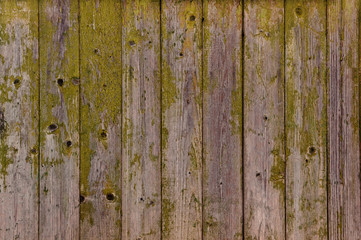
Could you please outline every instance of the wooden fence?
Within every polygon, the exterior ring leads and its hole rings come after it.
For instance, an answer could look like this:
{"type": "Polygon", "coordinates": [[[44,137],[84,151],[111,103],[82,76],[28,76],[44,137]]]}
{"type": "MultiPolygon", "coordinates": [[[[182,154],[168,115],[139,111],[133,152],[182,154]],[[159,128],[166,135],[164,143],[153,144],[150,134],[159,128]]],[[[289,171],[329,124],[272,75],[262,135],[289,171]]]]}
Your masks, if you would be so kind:
{"type": "Polygon", "coordinates": [[[160,239],[179,240],[196,239],[295,240],[326,239],[361,240],[360,145],[360,0],[196,0],[190,1],[152,0],[1,0],[0,8],[0,240],[43,239],[127,239],[131,240],[160,239]]]}

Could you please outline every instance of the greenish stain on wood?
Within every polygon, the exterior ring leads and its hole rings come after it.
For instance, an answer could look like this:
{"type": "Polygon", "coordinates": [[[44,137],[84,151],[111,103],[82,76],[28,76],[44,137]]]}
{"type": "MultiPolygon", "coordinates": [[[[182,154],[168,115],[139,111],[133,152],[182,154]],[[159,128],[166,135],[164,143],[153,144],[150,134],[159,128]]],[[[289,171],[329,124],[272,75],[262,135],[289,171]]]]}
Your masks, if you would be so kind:
{"type": "Polygon", "coordinates": [[[122,134],[121,127],[122,78],[121,61],[122,46],[121,41],[121,1],[108,0],[103,2],[79,1],[80,23],[80,85],[81,89],[80,102],[81,129],[80,164],[80,191],[89,207],[80,206],[80,226],[82,238],[96,239],[100,238],[109,239],[119,238],[121,233],[119,221],[121,217],[121,143],[120,139],[122,134]]]}
{"type": "Polygon", "coordinates": [[[207,239],[217,239],[221,236],[226,239],[242,239],[242,217],[243,213],[242,206],[242,126],[243,116],[242,61],[242,3],[238,1],[203,1],[203,71],[202,75],[203,115],[203,164],[202,168],[203,190],[203,236],[207,239]]]}
{"type": "Polygon", "coordinates": [[[74,211],[79,204],[79,185],[73,183],[79,183],[79,85],[72,80],[79,78],[79,40],[78,1],[67,1],[56,3],[52,1],[41,1],[39,8],[39,43],[40,65],[40,161],[40,189],[44,189],[40,193],[40,214],[39,233],[41,239],[53,238],[57,236],[64,239],[79,238],[79,211],[74,211]],[[73,226],[74,231],[68,231],[66,226],[73,226]],[[57,222],[58,226],[46,224],[50,222],[57,222]],[[72,143],[68,146],[68,141],[72,143]]]}
{"type": "Polygon", "coordinates": [[[162,143],[161,147],[162,157],[162,239],[201,239],[201,224],[202,220],[201,207],[197,202],[201,197],[201,153],[202,149],[201,145],[202,125],[201,120],[202,112],[201,91],[202,83],[201,79],[202,63],[201,35],[202,7],[201,1],[162,1],[161,10],[161,42],[162,64],[161,87],[162,101],[161,105],[162,115],[161,133],[162,143]]]}
{"type": "Polygon", "coordinates": [[[284,1],[245,1],[244,10],[244,89],[244,188],[244,216],[245,222],[244,235],[246,239],[285,239],[285,203],[285,138],[284,130],[285,108],[284,97],[285,93],[284,74],[284,17],[284,1]]]}
{"type": "Polygon", "coordinates": [[[326,161],[327,111],[326,62],[326,1],[301,2],[291,1],[286,3],[286,73],[286,88],[287,122],[286,126],[287,138],[287,188],[287,236],[293,238],[308,238],[327,239],[327,222],[326,161]]]}
{"type": "Polygon", "coordinates": [[[0,125],[0,206],[7,206],[0,209],[0,239],[35,239],[38,235],[38,229],[33,227],[38,220],[38,186],[37,182],[38,172],[38,147],[39,101],[38,88],[39,84],[38,31],[38,2],[34,0],[27,1],[0,1],[0,8],[0,125]]]}
{"type": "Polygon", "coordinates": [[[122,31],[123,37],[122,41],[123,51],[122,55],[123,83],[123,147],[122,160],[123,188],[122,192],[123,206],[127,211],[123,213],[122,222],[123,222],[122,239],[160,238],[161,230],[159,223],[161,219],[161,200],[160,133],[160,64],[160,1],[139,1],[127,0],[122,3],[123,10],[122,31]]]}

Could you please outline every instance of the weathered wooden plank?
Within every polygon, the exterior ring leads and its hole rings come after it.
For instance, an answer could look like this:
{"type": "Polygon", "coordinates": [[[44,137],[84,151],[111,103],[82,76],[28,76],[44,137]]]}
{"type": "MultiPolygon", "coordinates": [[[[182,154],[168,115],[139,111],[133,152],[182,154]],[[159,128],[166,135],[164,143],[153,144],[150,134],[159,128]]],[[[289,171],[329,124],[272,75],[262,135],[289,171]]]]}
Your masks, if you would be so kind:
{"type": "Polygon", "coordinates": [[[203,71],[203,122],[204,126],[203,135],[203,156],[204,160],[203,173],[203,200],[204,204],[203,223],[204,239],[242,239],[242,221],[243,217],[242,204],[242,79],[242,2],[233,0],[221,1],[204,1],[203,8],[204,19],[203,40],[204,44],[203,71]]]}
{"type": "Polygon", "coordinates": [[[39,99],[38,88],[39,84],[38,41],[38,4],[36,0],[22,1],[9,1],[0,1],[0,57],[1,61],[0,68],[0,239],[38,239],[38,166],[38,109],[39,99]]]}
{"type": "Polygon", "coordinates": [[[123,211],[122,226],[122,239],[160,239],[161,231],[160,225],[161,217],[161,183],[160,160],[160,37],[160,1],[123,0],[123,24],[122,37],[123,61],[122,65],[123,83],[123,115],[122,166],[123,185],[122,190],[122,207],[123,211]]]}
{"type": "Polygon", "coordinates": [[[80,1],[80,31],[81,91],[81,137],[80,186],[81,190],[80,233],[81,239],[119,239],[121,232],[121,153],[121,74],[121,2],[114,0],[104,1],[80,1]]]}
{"type": "Polygon", "coordinates": [[[360,52],[359,19],[360,1],[352,0],[348,1],[336,0],[328,1],[328,30],[328,122],[329,172],[329,200],[328,207],[329,225],[329,240],[340,239],[359,239],[361,235],[361,215],[360,174],[360,138],[359,117],[360,105],[359,94],[360,52]]]}
{"type": "Polygon", "coordinates": [[[78,16],[78,1],[49,1],[40,1],[39,20],[40,88],[40,187],[39,191],[40,199],[39,239],[79,239],[79,233],[79,105],[79,39],[78,16]]]}
{"type": "Polygon", "coordinates": [[[202,184],[202,166],[201,156],[202,152],[202,125],[201,90],[202,40],[201,30],[202,10],[201,1],[175,1],[167,0],[162,2],[161,22],[162,66],[162,143],[162,239],[200,239],[202,234],[201,230],[202,224],[202,184]]]}
{"type": "Polygon", "coordinates": [[[286,175],[286,233],[287,239],[327,239],[327,233],[327,169],[326,164],[327,158],[326,154],[327,122],[326,57],[326,1],[305,1],[287,1],[285,6],[286,20],[285,30],[286,38],[286,126],[287,162],[286,175]]]}
{"type": "Polygon", "coordinates": [[[246,0],[244,8],[244,114],[244,199],[245,239],[285,239],[285,180],[284,101],[284,0],[264,1],[252,1],[246,0]]]}

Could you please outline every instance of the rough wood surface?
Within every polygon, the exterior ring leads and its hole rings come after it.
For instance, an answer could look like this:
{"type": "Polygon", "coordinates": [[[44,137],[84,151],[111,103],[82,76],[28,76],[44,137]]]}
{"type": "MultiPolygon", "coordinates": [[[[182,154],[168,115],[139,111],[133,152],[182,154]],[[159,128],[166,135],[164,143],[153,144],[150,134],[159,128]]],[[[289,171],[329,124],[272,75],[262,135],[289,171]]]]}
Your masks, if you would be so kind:
{"type": "Polygon", "coordinates": [[[287,165],[286,174],[286,233],[287,239],[327,239],[327,169],[326,165],[327,159],[326,153],[327,123],[326,56],[326,8],[325,1],[308,1],[287,1],[285,6],[286,18],[285,32],[286,36],[286,116],[287,123],[286,128],[287,165]]]}
{"type": "Polygon", "coordinates": [[[122,90],[121,75],[121,2],[114,0],[104,1],[80,1],[80,23],[81,99],[81,138],[80,185],[81,195],[84,199],[80,207],[80,239],[119,239],[121,234],[121,112],[122,90]]]}
{"type": "Polygon", "coordinates": [[[122,239],[160,239],[161,203],[160,141],[160,22],[160,1],[154,1],[124,0],[123,5],[123,28],[122,35],[123,61],[122,65],[123,73],[123,119],[122,157],[123,166],[122,208],[127,210],[123,211],[122,226],[122,239]]]}
{"type": "Polygon", "coordinates": [[[77,1],[49,1],[40,1],[39,23],[40,85],[40,187],[39,191],[40,199],[39,239],[79,239],[79,118],[79,48],[78,5],[77,1]]]}
{"type": "Polygon", "coordinates": [[[181,0],[2,0],[0,7],[0,240],[81,239],[177,240],[192,239],[215,240],[242,239],[246,240],[265,239],[270,240],[300,239],[359,240],[361,235],[360,87],[361,66],[360,1],[356,0],[181,0]]]}
{"type": "Polygon", "coordinates": [[[284,207],[285,191],[284,116],[284,11],[284,2],[279,0],[271,1],[250,1],[246,0],[244,8],[244,106],[244,199],[245,239],[269,239],[280,240],[285,239],[285,211],[284,207]]]}
{"type": "Polygon", "coordinates": [[[202,235],[202,187],[201,183],[202,169],[202,120],[201,95],[202,37],[201,32],[202,10],[201,1],[180,1],[164,0],[162,4],[161,20],[162,82],[162,157],[162,239],[180,240],[185,239],[200,239],[202,235]]]}
{"type": "Polygon", "coordinates": [[[349,1],[333,0],[328,1],[328,63],[328,129],[329,165],[329,188],[328,217],[329,239],[332,240],[360,239],[361,233],[361,210],[360,179],[361,175],[360,170],[360,119],[359,115],[360,111],[360,97],[359,93],[360,75],[360,38],[359,34],[360,20],[360,1],[353,0],[349,1]]]}
{"type": "Polygon", "coordinates": [[[204,110],[203,117],[204,128],[203,133],[203,155],[204,159],[203,174],[203,186],[204,190],[203,201],[203,223],[204,239],[242,239],[242,168],[242,65],[241,61],[242,57],[241,45],[242,29],[242,2],[233,0],[221,1],[205,1],[203,6],[204,18],[203,40],[204,44],[203,97],[204,110]]]}
{"type": "Polygon", "coordinates": [[[38,175],[38,88],[39,84],[38,79],[39,75],[38,62],[38,2],[32,0],[20,2],[9,0],[0,2],[0,57],[1,61],[0,68],[0,239],[8,239],[33,240],[38,239],[38,184],[37,180],[38,175]]]}

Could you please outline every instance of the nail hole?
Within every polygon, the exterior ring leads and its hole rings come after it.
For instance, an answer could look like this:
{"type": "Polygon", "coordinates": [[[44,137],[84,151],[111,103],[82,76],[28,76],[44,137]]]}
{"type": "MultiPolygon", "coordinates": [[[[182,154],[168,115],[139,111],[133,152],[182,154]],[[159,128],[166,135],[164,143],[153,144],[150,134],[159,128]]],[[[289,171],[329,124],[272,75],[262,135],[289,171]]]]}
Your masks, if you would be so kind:
{"type": "Polygon", "coordinates": [[[94,50],[94,54],[95,52],[97,54],[99,51],[99,49],[95,48],[94,50]]]}
{"type": "Polygon", "coordinates": [[[106,195],[106,199],[110,201],[114,200],[114,198],[115,198],[113,193],[107,193],[106,195]]]}
{"type": "Polygon", "coordinates": [[[192,16],[191,15],[189,19],[191,20],[189,21],[194,21],[195,20],[195,16],[193,15],[192,16]]]}
{"type": "Polygon", "coordinates": [[[64,79],[58,79],[57,82],[59,86],[63,86],[64,81],[62,80],[64,79]]]}
{"type": "Polygon", "coordinates": [[[49,125],[48,129],[50,132],[54,132],[58,127],[56,124],[52,124],[50,125],[49,125]]]}
{"type": "Polygon", "coordinates": [[[179,55],[182,56],[183,56],[183,55],[182,51],[179,55]]]}
{"type": "Polygon", "coordinates": [[[309,153],[312,154],[316,153],[316,151],[315,147],[310,147],[309,149],[309,153]]]}
{"type": "Polygon", "coordinates": [[[16,85],[20,83],[20,80],[19,79],[15,79],[14,82],[15,86],[16,85]]]}
{"type": "Polygon", "coordinates": [[[143,196],[142,198],[141,196],[140,201],[144,201],[143,196]]]}
{"type": "Polygon", "coordinates": [[[84,202],[85,201],[85,197],[82,195],[80,195],[80,203],[84,202]]]}
{"type": "Polygon", "coordinates": [[[266,114],[263,118],[265,121],[268,120],[268,116],[267,118],[266,114]]]}
{"type": "Polygon", "coordinates": [[[205,18],[203,16],[202,18],[202,22],[204,22],[205,18]]]}
{"type": "Polygon", "coordinates": [[[260,173],[258,171],[256,174],[256,177],[259,177],[260,175],[260,173]]]}
{"type": "Polygon", "coordinates": [[[305,159],[305,161],[307,164],[309,160],[307,159],[305,159]]]}
{"type": "Polygon", "coordinates": [[[104,140],[107,136],[107,134],[105,130],[102,130],[100,135],[104,140]]]}
{"type": "Polygon", "coordinates": [[[34,148],[30,150],[30,153],[35,154],[37,153],[37,150],[34,148]]]}
{"type": "Polygon", "coordinates": [[[72,145],[72,143],[69,139],[66,143],[67,147],[71,147],[72,145]]]}
{"type": "Polygon", "coordinates": [[[130,42],[129,40],[129,45],[131,46],[135,45],[135,41],[131,40],[130,42]]]}
{"type": "Polygon", "coordinates": [[[299,17],[302,13],[302,11],[301,7],[297,7],[295,10],[295,12],[299,17]]]}

